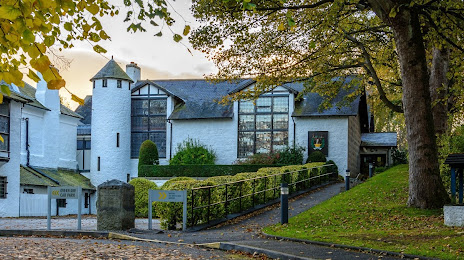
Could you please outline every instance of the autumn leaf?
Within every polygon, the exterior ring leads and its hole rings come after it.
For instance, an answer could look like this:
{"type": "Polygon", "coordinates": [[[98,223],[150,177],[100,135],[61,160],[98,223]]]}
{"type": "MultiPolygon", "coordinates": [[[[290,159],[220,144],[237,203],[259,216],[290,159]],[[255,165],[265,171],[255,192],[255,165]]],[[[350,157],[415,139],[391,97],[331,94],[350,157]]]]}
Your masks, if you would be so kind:
{"type": "Polygon", "coordinates": [[[76,102],[80,104],[78,105],[84,105],[84,100],[73,94],[71,94],[71,100],[75,101],[76,102]]]}
{"type": "Polygon", "coordinates": [[[64,87],[66,83],[65,80],[61,79],[57,79],[49,81],[47,85],[48,89],[58,90],[63,87],[64,87]]]}

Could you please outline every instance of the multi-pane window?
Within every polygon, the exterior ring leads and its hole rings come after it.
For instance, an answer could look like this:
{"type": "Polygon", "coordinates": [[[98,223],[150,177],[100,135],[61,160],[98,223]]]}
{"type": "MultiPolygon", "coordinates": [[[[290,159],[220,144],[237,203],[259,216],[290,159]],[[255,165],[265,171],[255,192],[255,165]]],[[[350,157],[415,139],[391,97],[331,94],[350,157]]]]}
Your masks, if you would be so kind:
{"type": "Polygon", "coordinates": [[[9,135],[10,128],[9,107],[9,103],[7,100],[3,100],[3,103],[0,104],[0,135],[3,139],[3,142],[0,141],[0,157],[2,156],[2,152],[4,153],[8,153],[9,149],[9,135]]]}
{"type": "Polygon", "coordinates": [[[0,176],[0,199],[4,199],[7,198],[7,177],[3,176],[0,176]]]}
{"type": "Polygon", "coordinates": [[[132,117],[131,154],[131,158],[138,158],[140,146],[142,142],[149,139],[157,145],[159,156],[161,158],[166,158],[166,126],[167,104],[167,100],[164,96],[163,98],[156,98],[132,99],[132,109],[131,113],[132,117]]]}
{"type": "Polygon", "coordinates": [[[238,157],[242,158],[257,153],[266,153],[282,149],[288,145],[288,119],[289,99],[287,95],[269,95],[267,96],[262,96],[255,101],[255,105],[252,101],[240,101],[239,106],[238,146],[238,157]]]}

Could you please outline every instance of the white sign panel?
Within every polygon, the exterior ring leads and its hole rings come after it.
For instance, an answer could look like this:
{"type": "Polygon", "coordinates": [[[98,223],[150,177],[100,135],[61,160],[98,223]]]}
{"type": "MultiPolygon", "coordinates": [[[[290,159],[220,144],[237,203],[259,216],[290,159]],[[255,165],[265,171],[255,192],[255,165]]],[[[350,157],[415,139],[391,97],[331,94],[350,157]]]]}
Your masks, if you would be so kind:
{"type": "Polygon", "coordinates": [[[78,199],[78,187],[66,186],[62,186],[60,187],[50,187],[51,191],[51,199],[78,199]]]}
{"type": "Polygon", "coordinates": [[[150,190],[150,194],[149,195],[152,199],[152,201],[169,202],[183,202],[184,200],[184,196],[185,192],[183,191],[169,190],[150,190]]]}

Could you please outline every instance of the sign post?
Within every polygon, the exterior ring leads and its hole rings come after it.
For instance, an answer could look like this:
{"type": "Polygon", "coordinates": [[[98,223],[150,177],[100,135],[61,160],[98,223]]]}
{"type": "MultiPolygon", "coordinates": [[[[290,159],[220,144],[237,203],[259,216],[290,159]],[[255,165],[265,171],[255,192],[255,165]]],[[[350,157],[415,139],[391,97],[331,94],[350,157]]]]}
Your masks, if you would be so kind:
{"type": "Polygon", "coordinates": [[[151,230],[152,228],[152,203],[156,201],[161,202],[183,202],[183,231],[186,231],[187,221],[187,190],[180,191],[174,190],[153,190],[149,190],[148,213],[148,229],[151,230]]]}
{"type": "Polygon", "coordinates": [[[78,201],[78,224],[77,229],[81,231],[81,215],[82,193],[82,187],[62,186],[58,187],[48,187],[48,202],[47,225],[47,230],[51,230],[51,200],[54,199],[77,199],[78,201]]]}

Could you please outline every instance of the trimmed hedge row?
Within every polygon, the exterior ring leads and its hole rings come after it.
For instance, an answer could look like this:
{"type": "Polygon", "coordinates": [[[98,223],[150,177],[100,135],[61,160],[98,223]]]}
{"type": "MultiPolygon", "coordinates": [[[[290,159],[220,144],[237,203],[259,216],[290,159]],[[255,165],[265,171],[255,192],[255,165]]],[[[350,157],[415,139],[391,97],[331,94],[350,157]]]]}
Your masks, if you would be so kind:
{"type": "MultiPolygon", "coordinates": [[[[187,180],[171,181],[163,185],[162,189],[173,190],[189,190],[188,195],[188,211],[187,215],[188,222],[188,226],[192,226],[206,223],[209,221],[222,218],[231,213],[238,213],[253,207],[255,205],[263,204],[270,200],[280,197],[280,184],[283,180],[290,184],[297,183],[293,185],[289,185],[290,192],[294,192],[308,188],[329,180],[329,176],[318,178],[311,180],[305,180],[311,177],[315,177],[327,173],[327,167],[320,167],[325,163],[309,163],[304,165],[276,167],[267,167],[259,169],[257,172],[247,172],[239,173],[233,176],[217,176],[209,178],[203,181],[195,180],[187,180]],[[199,207],[203,207],[194,210],[192,215],[192,195],[194,198],[194,208],[199,207]],[[208,186],[211,188],[195,189],[195,188],[208,186]]],[[[164,203],[158,202],[156,205],[156,211],[161,220],[161,226],[164,228],[175,228],[177,222],[181,222],[182,210],[182,203],[164,203]]]]}
{"type": "Polygon", "coordinates": [[[179,176],[190,177],[209,177],[229,175],[234,175],[238,173],[245,172],[255,172],[264,167],[278,167],[283,165],[143,165],[139,167],[138,177],[175,177],[179,176]]]}

